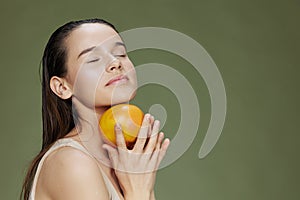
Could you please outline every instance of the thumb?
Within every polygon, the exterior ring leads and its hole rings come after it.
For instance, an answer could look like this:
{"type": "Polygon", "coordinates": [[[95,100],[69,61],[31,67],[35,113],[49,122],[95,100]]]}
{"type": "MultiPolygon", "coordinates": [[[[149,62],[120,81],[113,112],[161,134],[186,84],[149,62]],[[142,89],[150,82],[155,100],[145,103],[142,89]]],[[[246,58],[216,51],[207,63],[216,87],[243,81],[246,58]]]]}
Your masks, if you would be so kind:
{"type": "Polygon", "coordinates": [[[116,165],[118,161],[118,151],[113,147],[107,144],[103,144],[102,147],[102,148],[108,152],[109,159],[112,163],[113,166],[117,166],[116,165]]]}

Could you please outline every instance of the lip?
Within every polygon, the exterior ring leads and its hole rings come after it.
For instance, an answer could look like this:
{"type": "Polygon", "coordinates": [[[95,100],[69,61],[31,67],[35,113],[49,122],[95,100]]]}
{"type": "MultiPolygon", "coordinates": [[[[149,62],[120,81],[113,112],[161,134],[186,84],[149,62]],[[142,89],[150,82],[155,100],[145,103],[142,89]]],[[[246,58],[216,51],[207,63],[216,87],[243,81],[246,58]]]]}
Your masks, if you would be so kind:
{"type": "Polygon", "coordinates": [[[108,86],[115,83],[119,81],[125,80],[129,80],[127,76],[125,75],[121,75],[117,76],[111,79],[107,82],[105,86],[108,86]]]}

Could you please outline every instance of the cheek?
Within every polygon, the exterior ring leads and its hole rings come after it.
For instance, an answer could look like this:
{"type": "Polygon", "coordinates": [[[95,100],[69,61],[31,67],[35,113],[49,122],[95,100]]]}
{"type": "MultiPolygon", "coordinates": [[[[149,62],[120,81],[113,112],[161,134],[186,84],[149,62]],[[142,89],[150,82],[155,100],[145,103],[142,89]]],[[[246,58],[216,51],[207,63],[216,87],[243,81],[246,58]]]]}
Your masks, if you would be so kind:
{"type": "Polygon", "coordinates": [[[131,81],[135,82],[135,83],[137,82],[136,71],[134,66],[132,62],[128,59],[124,64],[124,66],[127,66],[125,67],[124,67],[127,75],[130,77],[131,81]]]}
{"type": "Polygon", "coordinates": [[[74,84],[73,94],[78,100],[84,104],[88,105],[89,107],[93,107],[95,103],[94,101],[96,93],[98,89],[99,84],[103,78],[104,71],[103,69],[87,68],[87,67],[80,70],[79,70],[75,79],[74,84]]]}
{"type": "Polygon", "coordinates": [[[107,74],[105,70],[105,66],[94,65],[83,66],[75,72],[73,72],[75,78],[73,80],[73,93],[74,97],[78,99],[82,103],[88,107],[103,106],[124,102],[131,100],[135,95],[137,87],[137,83],[136,72],[134,67],[130,60],[122,63],[124,72],[129,78],[128,84],[115,87],[106,87],[105,85],[111,76],[107,74]]]}
{"type": "Polygon", "coordinates": [[[133,89],[136,89],[137,85],[137,80],[136,71],[134,66],[132,62],[128,59],[124,62],[124,69],[125,73],[129,78],[130,83],[130,87],[133,89]]]}

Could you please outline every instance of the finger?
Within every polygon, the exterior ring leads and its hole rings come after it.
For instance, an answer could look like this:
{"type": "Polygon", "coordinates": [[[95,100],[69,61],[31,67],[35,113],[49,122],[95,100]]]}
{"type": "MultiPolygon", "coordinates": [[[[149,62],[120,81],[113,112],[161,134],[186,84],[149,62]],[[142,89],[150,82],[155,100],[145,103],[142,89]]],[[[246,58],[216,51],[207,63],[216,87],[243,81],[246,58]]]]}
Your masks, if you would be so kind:
{"type": "Polygon", "coordinates": [[[150,118],[150,122],[149,129],[147,134],[147,138],[145,143],[144,148],[147,146],[150,138],[151,137],[154,124],[155,120],[154,122],[154,116],[151,115],[150,118]]]}
{"type": "Polygon", "coordinates": [[[118,162],[118,154],[117,150],[113,147],[107,144],[105,144],[101,147],[107,151],[109,158],[110,162],[111,160],[112,167],[114,167],[115,168],[118,162]]]}
{"type": "Polygon", "coordinates": [[[158,135],[158,133],[160,126],[160,122],[157,120],[155,120],[153,126],[152,133],[150,137],[149,141],[146,147],[145,152],[152,152],[156,145],[159,133],[158,135]]]}
{"type": "Polygon", "coordinates": [[[160,152],[158,156],[157,168],[158,168],[161,162],[165,155],[170,144],[170,140],[167,138],[166,138],[161,146],[161,148],[160,152]]]}
{"type": "Polygon", "coordinates": [[[161,151],[160,146],[161,148],[161,143],[164,137],[164,133],[162,132],[160,132],[157,137],[157,141],[155,145],[155,148],[152,154],[151,158],[151,162],[155,163],[154,164],[154,166],[158,167],[158,159],[160,151],[161,151]]]}
{"type": "Polygon", "coordinates": [[[158,137],[155,149],[160,150],[162,141],[163,141],[164,135],[163,131],[162,133],[161,131],[158,136],[158,137]]]}
{"type": "Polygon", "coordinates": [[[154,151],[151,158],[151,163],[154,163],[154,169],[157,170],[161,162],[165,155],[170,143],[170,140],[168,138],[164,140],[163,144],[161,144],[162,141],[164,137],[164,134],[161,132],[160,132],[155,150],[154,151]]]}
{"type": "Polygon", "coordinates": [[[144,117],[141,128],[140,128],[138,136],[135,144],[133,150],[134,152],[141,151],[143,150],[145,143],[146,142],[149,129],[150,121],[150,114],[146,114],[144,117]]]}
{"type": "MultiPolygon", "coordinates": [[[[154,124],[155,120],[154,122],[154,118],[151,114],[150,119],[150,124],[151,130],[153,129],[154,124]]],[[[148,138],[151,137],[151,133],[153,132],[151,131],[148,131],[148,138]]]]}
{"type": "Polygon", "coordinates": [[[116,142],[118,150],[121,149],[127,149],[126,143],[124,137],[122,130],[120,125],[116,124],[115,126],[116,142]]]}
{"type": "Polygon", "coordinates": [[[161,150],[155,149],[152,154],[151,159],[150,157],[149,169],[150,167],[152,171],[156,171],[157,169],[158,164],[157,166],[157,164],[160,151],[161,150]]]}

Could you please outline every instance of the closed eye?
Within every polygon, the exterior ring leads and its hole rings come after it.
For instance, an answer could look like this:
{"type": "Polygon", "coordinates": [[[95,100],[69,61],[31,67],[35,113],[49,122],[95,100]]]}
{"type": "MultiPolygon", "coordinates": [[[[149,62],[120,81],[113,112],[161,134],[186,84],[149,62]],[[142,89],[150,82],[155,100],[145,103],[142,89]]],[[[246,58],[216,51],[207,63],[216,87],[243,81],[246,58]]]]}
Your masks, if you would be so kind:
{"type": "Polygon", "coordinates": [[[100,60],[100,58],[98,58],[88,61],[87,62],[87,63],[91,63],[96,62],[100,60]]]}
{"type": "Polygon", "coordinates": [[[127,57],[127,54],[120,54],[118,55],[114,55],[117,57],[127,57]]]}

